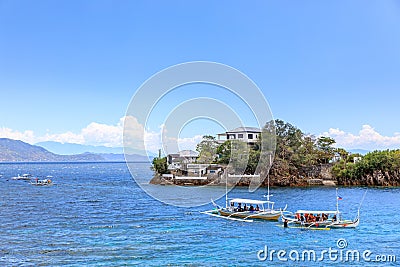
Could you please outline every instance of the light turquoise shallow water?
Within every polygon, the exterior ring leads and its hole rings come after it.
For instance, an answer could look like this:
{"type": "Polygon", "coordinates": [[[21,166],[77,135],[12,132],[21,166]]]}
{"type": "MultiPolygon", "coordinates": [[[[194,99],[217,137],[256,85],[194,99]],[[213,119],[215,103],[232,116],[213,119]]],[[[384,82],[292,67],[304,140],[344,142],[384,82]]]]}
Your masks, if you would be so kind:
{"type": "MultiPolygon", "coordinates": [[[[259,222],[249,223],[230,221],[203,215],[199,211],[211,209],[211,205],[193,208],[180,208],[164,204],[148,196],[133,180],[125,164],[121,163],[67,164],[0,164],[0,250],[0,266],[266,266],[277,265],[324,266],[328,265],[343,266],[395,266],[400,262],[400,188],[370,188],[363,204],[360,227],[354,230],[344,229],[325,231],[306,231],[299,229],[283,229],[273,222],[259,222]],[[370,260],[376,256],[396,255],[397,262],[378,263],[374,262],[330,260],[327,254],[323,262],[313,261],[292,262],[286,254],[287,262],[280,261],[275,253],[273,260],[260,261],[257,257],[257,252],[265,248],[276,250],[295,251],[314,250],[318,258],[323,250],[334,249],[345,254],[347,250],[371,251],[370,260]],[[9,178],[18,174],[29,173],[44,177],[51,174],[56,185],[51,187],[37,187],[29,185],[26,181],[14,181],[9,178]],[[347,247],[341,250],[337,247],[337,239],[346,239],[347,247]]],[[[272,188],[277,209],[288,203],[288,209],[293,211],[300,208],[335,209],[335,188],[313,187],[309,188],[272,188]]],[[[345,217],[354,218],[365,188],[340,188],[340,194],[343,198],[340,204],[345,217]]],[[[261,189],[255,193],[249,193],[246,188],[236,188],[229,196],[260,198],[267,190],[261,189]]],[[[136,174],[149,178],[152,174],[147,163],[137,163],[136,174]]],[[[144,185],[161,191],[168,197],[174,197],[173,187],[164,186],[144,185]]],[[[223,190],[223,188],[210,188],[209,190],[223,190]]],[[[222,205],[225,199],[219,199],[218,203],[222,205]]]]}

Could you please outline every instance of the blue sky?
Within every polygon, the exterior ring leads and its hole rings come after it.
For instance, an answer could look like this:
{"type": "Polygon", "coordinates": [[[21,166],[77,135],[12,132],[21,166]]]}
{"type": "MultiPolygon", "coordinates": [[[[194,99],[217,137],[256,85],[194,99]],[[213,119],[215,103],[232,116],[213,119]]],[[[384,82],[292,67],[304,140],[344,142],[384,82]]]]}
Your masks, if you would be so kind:
{"type": "MultiPolygon", "coordinates": [[[[400,147],[400,133],[398,100],[400,96],[400,4],[396,1],[247,1],[238,2],[220,1],[20,1],[0,0],[0,126],[3,136],[19,137],[32,142],[48,136],[58,136],[69,132],[77,141],[83,129],[100,127],[115,130],[137,88],[152,75],[164,68],[187,61],[214,61],[229,65],[248,75],[262,90],[275,117],[288,121],[307,132],[317,134],[328,133],[340,139],[347,148],[364,146],[360,139],[376,136],[377,147],[400,147]],[[362,130],[370,134],[362,137],[362,130]]],[[[196,125],[184,137],[201,133],[196,125]]],[[[81,144],[90,140],[80,139],[81,144]]],[[[208,88],[203,92],[213,92],[208,88]]],[[[185,97],[193,97],[188,92],[185,97]]]]}

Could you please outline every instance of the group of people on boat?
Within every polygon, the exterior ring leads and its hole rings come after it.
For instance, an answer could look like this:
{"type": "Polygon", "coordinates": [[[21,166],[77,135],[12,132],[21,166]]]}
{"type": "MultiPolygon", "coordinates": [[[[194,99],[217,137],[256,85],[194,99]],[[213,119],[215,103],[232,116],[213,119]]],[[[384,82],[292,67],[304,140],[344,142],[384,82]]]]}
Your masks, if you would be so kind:
{"type": "Polygon", "coordinates": [[[31,183],[31,184],[36,185],[51,185],[52,183],[53,182],[49,179],[39,180],[37,177],[35,180],[35,183],[31,183]]]}
{"type": "Polygon", "coordinates": [[[233,201],[231,204],[231,209],[236,212],[243,212],[248,211],[252,212],[256,211],[260,211],[260,209],[258,205],[257,204],[255,208],[251,203],[250,206],[247,206],[247,204],[244,204],[243,208],[241,204],[242,203],[238,203],[238,205],[239,206],[235,207],[233,201]]]}
{"type": "MultiPolygon", "coordinates": [[[[322,213],[320,214],[315,215],[310,213],[310,214],[305,213],[305,214],[296,213],[296,218],[297,220],[305,223],[320,222],[327,221],[329,218],[329,214],[322,213]]],[[[333,218],[332,216],[332,221],[336,221],[336,214],[334,214],[333,218]]]]}

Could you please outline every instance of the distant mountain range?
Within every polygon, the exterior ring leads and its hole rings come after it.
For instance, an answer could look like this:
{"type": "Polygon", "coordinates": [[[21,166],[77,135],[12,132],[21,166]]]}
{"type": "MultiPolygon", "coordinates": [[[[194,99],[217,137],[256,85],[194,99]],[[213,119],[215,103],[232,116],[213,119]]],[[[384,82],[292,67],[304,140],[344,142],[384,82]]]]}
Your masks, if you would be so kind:
{"type": "MultiPolygon", "coordinates": [[[[74,154],[64,154],[62,155],[49,150],[41,146],[35,145],[31,145],[22,141],[5,138],[0,138],[0,162],[84,162],[125,161],[125,157],[121,150],[116,149],[115,151],[117,152],[121,151],[121,153],[107,153],[107,150],[101,149],[104,147],[95,147],[100,153],[95,153],[90,150],[74,154]]],[[[149,161],[148,157],[140,154],[130,154],[126,156],[128,161],[149,161]]],[[[77,152],[81,145],[74,146],[77,152]]],[[[57,146],[57,142],[51,142],[53,146],[57,146]]],[[[94,148],[90,146],[84,146],[82,147],[94,148]]],[[[48,141],[43,143],[49,143],[48,141]]]]}
{"type": "MultiPolygon", "coordinates": [[[[34,145],[40,146],[54,153],[62,155],[69,155],[80,154],[88,152],[93,153],[104,153],[121,154],[125,153],[123,147],[115,147],[97,146],[85,145],[70,143],[62,143],[51,141],[44,142],[39,142],[34,145]]],[[[128,154],[134,154],[146,156],[146,151],[135,149],[130,149],[128,154]]],[[[156,155],[151,155],[154,156],[156,155]]]]}

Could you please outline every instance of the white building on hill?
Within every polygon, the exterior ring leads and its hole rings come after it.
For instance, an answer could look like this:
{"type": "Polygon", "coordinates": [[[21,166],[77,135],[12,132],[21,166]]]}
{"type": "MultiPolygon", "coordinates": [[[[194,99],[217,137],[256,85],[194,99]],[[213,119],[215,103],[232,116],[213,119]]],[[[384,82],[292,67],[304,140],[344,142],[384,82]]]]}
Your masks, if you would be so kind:
{"type": "Polygon", "coordinates": [[[218,143],[222,143],[228,140],[239,140],[247,143],[250,145],[254,145],[257,141],[261,135],[261,131],[259,128],[253,127],[239,127],[232,130],[217,135],[218,137],[218,143]]]}

